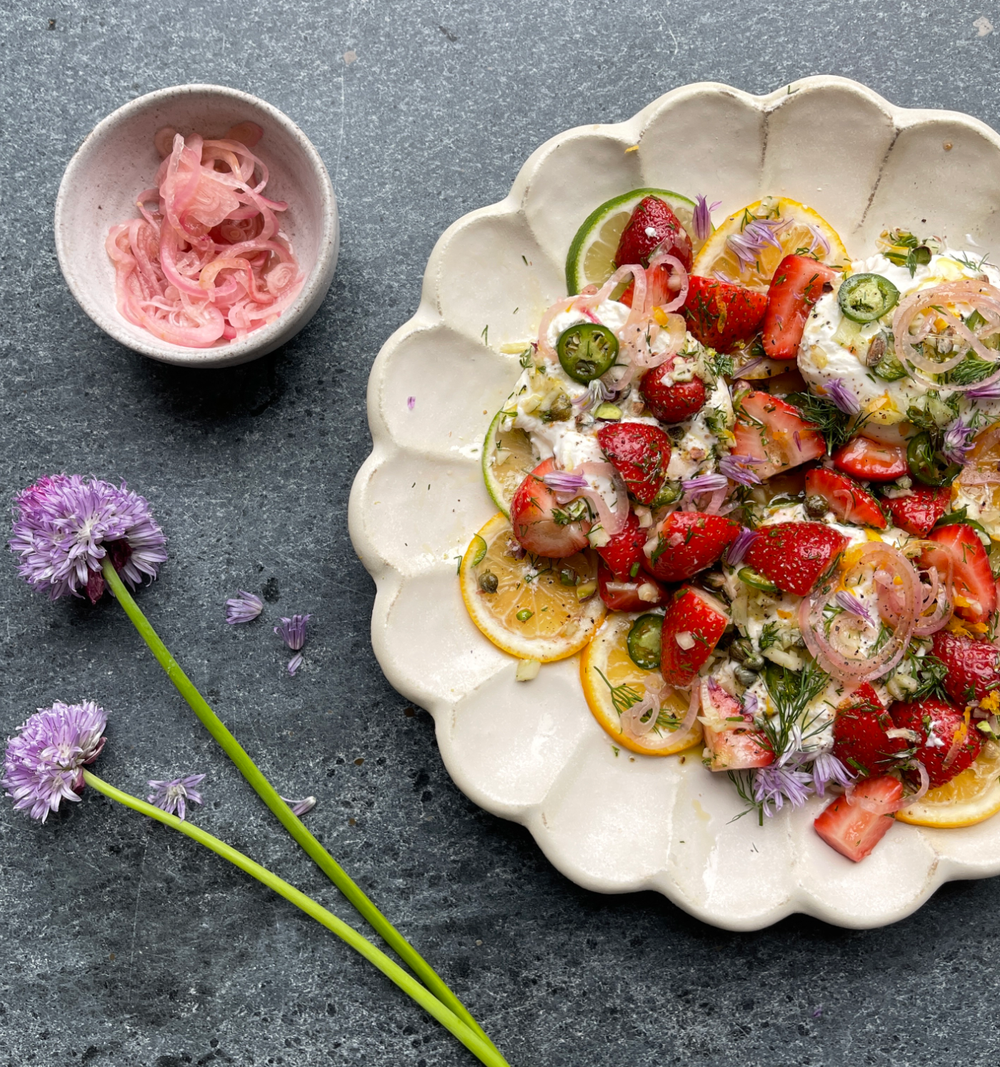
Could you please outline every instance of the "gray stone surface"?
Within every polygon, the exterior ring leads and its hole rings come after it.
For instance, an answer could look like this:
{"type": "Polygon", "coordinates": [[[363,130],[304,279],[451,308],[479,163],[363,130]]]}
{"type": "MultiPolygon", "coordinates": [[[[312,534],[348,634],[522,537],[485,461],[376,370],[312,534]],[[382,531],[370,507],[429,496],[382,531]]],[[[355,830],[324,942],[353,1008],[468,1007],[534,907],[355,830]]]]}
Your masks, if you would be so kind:
{"type": "MultiPolygon", "coordinates": [[[[476,809],[451,783],[437,755],[431,720],[388,687],[367,637],[374,586],[353,554],[345,523],[350,480],[369,450],[364,413],[366,374],[382,341],[416,309],[423,266],[439,232],[468,210],[501,198],[527,154],[549,136],[581,122],[622,120],[671,87],[705,78],[764,93],[807,73],[838,73],[861,80],[899,105],[959,108],[1000,127],[999,31],[981,36],[975,20],[1000,17],[985,1],[819,0],[808,5],[667,0],[483,3],[421,0],[122,5],[103,0],[4,1],[0,37],[4,116],[0,130],[0,280],[3,314],[0,390],[0,492],[5,497],[43,473],[62,470],[124,480],[149,498],[169,537],[171,559],[140,601],[176,656],[286,794],[318,794],[310,827],[445,975],[517,1067],[649,1065],[996,1064],[1000,882],[950,884],[913,917],[884,930],[851,933],[800,917],[748,936],[704,927],[652,893],[607,898],[576,888],[551,869],[525,831],[476,809]],[[187,81],[218,81],[258,94],[298,120],[326,160],[340,200],[344,243],[334,287],[314,322],[287,348],[250,366],[201,374],[153,364],[115,345],[82,314],[60,278],[50,229],[55,191],[68,158],[95,122],[136,94],[187,81]],[[292,680],[271,622],[296,610],[315,613],[305,668],[292,680]],[[222,625],[222,602],[235,588],[270,589],[266,620],[238,631],[222,625]]],[[[445,1067],[475,1060],[359,957],[281,900],[185,839],[94,795],[43,827],[0,808],[0,1064],[165,1067],[207,1063],[445,1067]]],[[[204,771],[207,803],[196,819],[350,918],[350,909],[287,840],[188,712],[115,604],[48,603],[19,582],[10,563],[1,570],[3,733],[52,699],[96,699],[112,712],[102,776],[137,793],[148,778],[204,771]]]]}

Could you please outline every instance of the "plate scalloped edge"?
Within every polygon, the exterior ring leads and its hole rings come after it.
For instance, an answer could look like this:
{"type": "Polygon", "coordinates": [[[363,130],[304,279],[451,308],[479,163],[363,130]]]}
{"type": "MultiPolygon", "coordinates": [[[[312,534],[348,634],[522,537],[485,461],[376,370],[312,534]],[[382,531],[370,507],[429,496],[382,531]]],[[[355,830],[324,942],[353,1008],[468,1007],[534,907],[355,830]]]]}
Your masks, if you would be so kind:
{"type": "Polygon", "coordinates": [[[758,825],[743,817],[733,789],[702,770],[696,751],[684,759],[636,759],[617,751],[591,717],[579,689],[576,658],[547,666],[529,685],[514,681],[515,662],[488,643],[466,617],[455,579],[456,559],[493,510],[481,482],[479,459],[485,429],[518,374],[517,358],[498,351],[505,343],[528,340],[544,308],[564,294],[563,257],[578,226],[596,205],[627,189],[648,186],[711,194],[725,214],[770,192],[806,201],[836,227],[855,256],[864,255],[881,229],[898,224],[999,249],[1000,136],[979,120],[955,112],[896,108],[865,86],[837,77],[816,75],[759,98],[718,83],[700,83],[671,90],[623,123],[573,128],[543,143],[525,162],[504,201],[467,213],[444,232],[429,258],[417,313],[385,342],[370,372],[367,407],[374,448],[354,479],[348,523],[355,549],[376,583],[371,635],[376,658],[394,688],[432,713],[442,758],[457,787],[484,809],[527,826],[553,866],[584,888],[607,893],[655,890],[704,922],[732,930],[755,930],[799,912],[851,929],[884,925],[914,912],[944,881],[1000,874],[1000,825],[941,832],[900,825],[865,863],[856,866],[823,845],[810,828],[821,800],[758,825]]]}

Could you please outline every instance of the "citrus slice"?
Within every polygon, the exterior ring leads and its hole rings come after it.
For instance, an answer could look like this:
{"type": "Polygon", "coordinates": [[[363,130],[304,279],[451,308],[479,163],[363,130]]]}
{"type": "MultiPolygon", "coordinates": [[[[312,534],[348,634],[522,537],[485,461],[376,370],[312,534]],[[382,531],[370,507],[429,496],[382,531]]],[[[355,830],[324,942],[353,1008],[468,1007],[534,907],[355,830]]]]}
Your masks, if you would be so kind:
{"type": "Polygon", "coordinates": [[[715,230],[695,257],[691,273],[703,277],[716,277],[759,291],[766,291],[776,268],[785,255],[795,253],[816,255],[821,262],[840,268],[847,267],[850,261],[840,236],[819,214],[799,202],[786,198],[766,197],[732,214],[715,230]],[[752,262],[741,261],[734,250],[744,238],[747,243],[747,256],[752,256],[752,262]],[[747,234],[747,227],[758,221],[766,223],[755,241],[753,233],[747,234]],[[767,240],[767,234],[773,235],[776,245],[767,240]]]}
{"type": "Polygon", "coordinates": [[[590,549],[564,559],[552,560],[525,554],[519,559],[509,550],[514,537],[508,518],[502,513],[493,516],[472,540],[459,567],[461,594],[472,620],[482,633],[503,651],[520,658],[549,662],[566,658],[586,645],[603,619],[606,609],[597,592],[597,567],[595,554],[590,549]]]}
{"type": "Polygon", "coordinates": [[[514,493],[524,479],[538,464],[538,460],[534,455],[527,433],[523,430],[515,428],[506,431],[501,428],[502,421],[511,413],[501,409],[494,417],[485,436],[482,455],[482,472],[487,489],[495,505],[509,518],[511,500],[514,493]]]}
{"type": "Polygon", "coordinates": [[[952,484],[952,506],[954,510],[971,504],[970,513],[976,517],[993,539],[1000,540],[1000,483],[996,479],[1000,463],[1000,428],[993,426],[986,429],[977,436],[970,451],[967,455],[964,468],[952,484]]]}
{"type": "Polygon", "coordinates": [[[974,825],[1000,812],[1000,745],[987,742],[978,758],[972,765],[945,784],[929,790],[920,801],[896,812],[896,818],[900,821],[917,825],[942,828],[951,828],[974,825]]]}
{"type": "Polygon", "coordinates": [[[596,720],[615,742],[631,751],[645,755],[664,756],[681,752],[701,742],[703,736],[701,723],[696,720],[690,728],[680,731],[677,725],[687,715],[690,695],[680,690],[666,689],[656,726],[644,732],[635,730],[627,709],[642,700],[649,686],[658,692],[664,684],[659,670],[645,670],[635,664],[629,655],[626,642],[629,631],[638,614],[613,613],[606,620],[581,657],[581,681],[588,705],[596,720]]]}
{"type": "Polygon", "coordinates": [[[614,258],[621,235],[635,208],[645,196],[656,196],[669,204],[697,249],[693,225],[694,201],[672,191],[650,188],[641,188],[618,196],[600,205],[588,216],[578,230],[570,246],[566,262],[566,279],[569,294],[576,294],[589,284],[601,285],[615,272],[614,258]]]}

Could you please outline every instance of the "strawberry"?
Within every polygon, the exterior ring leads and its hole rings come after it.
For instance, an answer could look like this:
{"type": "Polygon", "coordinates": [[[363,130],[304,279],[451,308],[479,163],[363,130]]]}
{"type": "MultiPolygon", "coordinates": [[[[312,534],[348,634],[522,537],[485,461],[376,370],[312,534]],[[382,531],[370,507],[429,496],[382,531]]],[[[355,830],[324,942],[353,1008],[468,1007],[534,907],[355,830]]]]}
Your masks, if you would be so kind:
{"type": "Polygon", "coordinates": [[[948,486],[937,488],[922,486],[915,486],[911,489],[905,491],[906,495],[896,496],[883,496],[882,505],[889,513],[895,526],[918,537],[926,537],[936,523],[945,513],[949,507],[951,491],[948,486]]]}
{"type": "Polygon", "coordinates": [[[918,560],[922,568],[936,566],[939,574],[946,573],[949,559],[953,567],[953,584],[957,616],[972,622],[985,623],[997,607],[997,587],[993,578],[988,557],[981,541],[973,528],[965,525],[955,524],[935,528],[925,538],[936,546],[925,548],[918,560]]]}
{"type": "Polygon", "coordinates": [[[864,682],[837,708],[833,726],[834,754],[854,775],[866,778],[882,774],[896,763],[901,754],[908,749],[907,741],[901,737],[889,737],[886,732],[895,726],[870,683],[864,682]]]}
{"type": "Polygon", "coordinates": [[[981,736],[969,719],[969,712],[963,713],[953,704],[933,698],[927,698],[921,701],[906,703],[894,703],[889,710],[896,727],[914,731],[919,736],[914,757],[926,767],[931,788],[944,784],[971,765],[981,751],[981,736]]]}
{"type": "Polygon", "coordinates": [[[646,540],[647,531],[641,528],[637,516],[630,511],[624,527],[605,544],[596,550],[610,569],[616,581],[631,581],[641,574],[642,550],[646,540]]]}
{"type": "Polygon", "coordinates": [[[648,424],[632,422],[608,423],[597,432],[598,441],[607,458],[621,474],[629,491],[640,503],[648,505],[653,503],[665,480],[671,453],[671,441],[664,431],[648,424]]]}
{"type": "Polygon", "coordinates": [[[816,425],[803,419],[799,411],[786,401],[762,391],[751,391],[741,401],[734,430],[735,442],[732,453],[760,461],[751,468],[763,482],[777,473],[823,456],[826,451],[826,441],[816,425]]]}
{"type": "Polygon", "coordinates": [[[643,375],[640,385],[640,393],[648,409],[663,424],[676,424],[696,414],[704,405],[706,400],[706,388],[701,378],[693,376],[687,381],[674,381],[672,374],[676,356],[643,375]]]}
{"type": "Polygon", "coordinates": [[[640,264],[647,268],[653,252],[663,252],[676,256],[683,264],[686,270],[690,270],[693,255],[691,241],[676,215],[668,204],[656,197],[648,196],[640,201],[622,232],[614,259],[615,265],[640,264]]]}
{"type": "Polygon", "coordinates": [[[570,520],[564,506],[558,504],[552,491],[543,480],[545,475],[555,470],[554,460],[548,459],[539,464],[524,480],[515,492],[511,504],[511,524],[515,538],[529,552],[547,558],[564,558],[580,551],[588,545],[587,532],[590,522],[583,520],[570,520]]]}
{"type": "Polygon", "coordinates": [[[774,755],[761,731],[754,725],[752,716],[745,712],[739,701],[728,693],[711,678],[700,681],[701,718],[704,728],[704,739],[710,754],[709,769],[713,771],[731,771],[764,767],[774,762],[774,755]]]}
{"type": "Polygon", "coordinates": [[[758,528],[756,537],[747,549],[745,560],[750,567],[770,580],[782,590],[802,596],[808,595],[821,577],[830,571],[848,543],[847,538],[840,532],[822,523],[812,522],[783,522],[758,528]]]}
{"type": "Polygon", "coordinates": [[[814,821],[814,829],[826,843],[852,861],[859,862],[870,853],[894,823],[894,813],[897,809],[903,793],[902,783],[891,775],[861,781],[850,796],[837,797],[814,821]]]}
{"type": "Polygon", "coordinates": [[[1000,686],[1000,651],[993,643],[983,640],[977,640],[945,630],[940,630],[933,636],[933,655],[947,667],[948,672],[942,683],[947,695],[962,707],[974,700],[980,701],[1000,686]]]}
{"type": "Polygon", "coordinates": [[[837,468],[859,479],[880,482],[892,481],[908,473],[909,469],[905,447],[901,445],[893,445],[875,441],[859,434],[833,453],[833,462],[837,468]]]}
{"type": "Polygon", "coordinates": [[[690,276],[688,293],[681,311],[687,321],[688,330],[703,344],[722,352],[730,350],[737,342],[747,340],[753,336],[759,327],[767,306],[767,295],[726,282],[698,276],[690,276]]]}
{"type": "Polygon", "coordinates": [[[601,598],[609,610],[627,612],[646,612],[655,607],[663,606],[667,601],[669,593],[666,589],[643,571],[634,579],[619,581],[604,561],[599,561],[598,566],[598,585],[601,598]]]}
{"type": "Polygon", "coordinates": [[[674,591],[666,607],[661,630],[661,673],[666,684],[679,688],[688,688],[710,656],[729,623],[729,616],[724,604],[717,598],[703,590],[690,586],[684,586],[674,591]]]}
{"type": "Polygon", "coordinates": [[[886,520],[875,498],[854,480],[843,474],[826,468],[816,468],[805,472],[805,489],[807,497],[818,497],[824,502],[828,510],[832,511],[838,520],[879,529],[886,528],[886,520]]]}
{"type": "Polygon", "coordinates": [[[807,256],[790,254],[779,263],[771,282],[767,296],[767,304],[762,327],[762,343],[766,357],[778,360],[792,360],[796,358],[808,315],[823,293],[832,291],[833,282],[837,275],[831,268],[807,256]]]}
{"type": "Polygon", "coordinates": [[[725,517],[694,512],[672,512],[652,530],[657,543],[648,557],[644,554],[643,567],[660,581],[673,582],[684,580],[718,561],[724,550],[735,538],[740,528],[739,524],[725,517]]]}

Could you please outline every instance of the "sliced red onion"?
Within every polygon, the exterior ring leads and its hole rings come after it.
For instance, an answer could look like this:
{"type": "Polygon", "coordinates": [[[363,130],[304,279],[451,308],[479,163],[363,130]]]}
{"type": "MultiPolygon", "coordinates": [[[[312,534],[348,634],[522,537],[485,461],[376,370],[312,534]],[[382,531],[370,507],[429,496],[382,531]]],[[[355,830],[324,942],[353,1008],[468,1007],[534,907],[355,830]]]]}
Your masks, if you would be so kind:
{"type": "MultiPolygon", "coordinates": [[[[671,282],[679,278],[680,285],[676,296],[666,304],[660,305],[662,312],[673,312],[682,307],[686,299],[689,288],[689,279],[687,271],[682,262],[674,255],[667,253],[658,253],[651,258],[647,274],[647,280],[652,277],[655,270],[663,266],[672,267],[671,282]]],[[[644,309],[647,316],[652,315],[653,308],[649,307],[644,309]]],[[[646,293],[648,297],[652,287],[647,283],[646,293]]]]}

